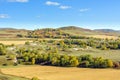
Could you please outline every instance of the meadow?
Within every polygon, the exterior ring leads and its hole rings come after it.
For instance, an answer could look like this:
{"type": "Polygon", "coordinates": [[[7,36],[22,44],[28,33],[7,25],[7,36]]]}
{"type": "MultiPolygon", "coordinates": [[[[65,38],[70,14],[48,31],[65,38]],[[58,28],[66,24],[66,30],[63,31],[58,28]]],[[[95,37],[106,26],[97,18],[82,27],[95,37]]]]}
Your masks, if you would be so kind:
{"type": "Polygon", "coordinates": [[[25,44],[26,41],[0,41],[0,43],[2,43],[6,45],[10,45],[13,44],[17,45],[21,44],[25,44]]]}
{"type": "Polygon", "coordinates": [[[87,55],[88,54],[93,56],[94,57],[102,57],[108,59],[112,59],[114,61],[120,61],[120,50],[103,50],[93,49],[81,50],[77,50],[79,51],[72,49],[70,49],[66,51],[61,51],[59,52],[63,54],[76,55],[76,56],[83,55],[87,55]]]}
{"type": "Polygon", "coordinates": [[[36,66],[26,66],[14,68],[2,68],[1,71],[6,74],[18,76],[24,77],[31,78],[34,76],[38,77],[41,80],[116,80],[120,79],[119,73],[120,75],[120,70],[114,69],[97,69],[81,68],[76,68],[72,67],[72,68],[59,67],[47,66],[42,66],[38,65],[36,66]]]}
{"type": "MultiPolygon", "coordinates": [[[[29,80],[33,77],[37,77],[41,80],[118,80],[120,77],[119,78],[120,71],[119,69],[114,67],[117,64],[117,66],[119,66],[120,58],[120,46],[119,48],[120,40],[117,36],[101,34],[94,34],[95,32],[89,30],[85,30],[83,34],[81,31],[81,36],[85,34],[86,37],[80,36],[80,35],[74,36],[79,33],[80,33],[79,30],[69,30],[63,30],[66,32],[62,32],[58,30],[45,29],[45,31],[42,30],[40,34],[36,35],[34,35],[34,31],[30,34],[28,36],[21,38],[0,38],[0,42],[1,50],[0,55],[1,53],[0,60],[0,69],[1,71],[0,76],[0,80],[29,80]],[[17,58],[17,64],[12,61],[17,58]],[[73,31],[75,31],[74,35],[69,33],[73,31]],[[85,57],[87,59],[83,60],[85,59],[79,61],[79,59],[81,59],[85,57]],[[110,62],[110,66],[106,66],[109,64],[105,62],[110,62]],[[79,58],[79,56],[83,56],[84,54],[84,57],[79,58]],[[43,33],[47,33],[46,34],[42,36],[43,33]],[[114,62],[118,62],[115,65],[114,63],[114,62]],[[43,64],[43,63],[47,63],[48,64],[43,64]],[[101,68],[105,68],[106,69],[101,69],[101,68]],[[50,34],[52,35],[48,35],[48,33],[50,34]],[[56,35],[58,36],[60,37],[56,37],[56,35]],[[98,60],[98,62],[94,61],[98,60]],[[102,64],[98,63],[102,62],[102,64]],[[65,61],[66,59],[68,62],[65,61]],[[87,34],[91,33],[90,34],[90,35],[87,34]],[[51,54],[53,55],[48,55],[51,54]],[[89,55],[91,56],[86,56],[89,55]],[[114,73],[115,75],[112,74],[114,73]]],[[[39,31],[35,31],[37,33],[40,31],[38,30],[39,31]]]]}
{"type": "Polygon", "coordinates": [[[8,75],[2,73],[1,75],[0,73],[0,80],[28,80],[30,79],[20,77],[8,75]]]}

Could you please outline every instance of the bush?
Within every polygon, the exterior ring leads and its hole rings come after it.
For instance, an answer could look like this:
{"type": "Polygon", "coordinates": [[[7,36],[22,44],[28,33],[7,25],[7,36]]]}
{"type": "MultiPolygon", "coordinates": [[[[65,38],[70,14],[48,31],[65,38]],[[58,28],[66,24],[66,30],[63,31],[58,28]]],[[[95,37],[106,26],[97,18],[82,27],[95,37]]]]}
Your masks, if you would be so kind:
{"type": "Polygon", "coordinates": [[[39,80],[37,77],[33,77],[31,80],[39,80]]]}
{"type": "Polygon", "coordinates": [[[24,59],[18,59],[18,64],[22,64],[23,60],[24,59]]]}
{"type": "Polygon", "coordinates": [[[27,65],[31,65],[31,62],[26,62],[23,64],[27,65]]]}
{"type": "Polygon", "coordinates": [[[97,59],[96,57],[92,63],[91,67],[96,68],[107,68],[108,66],[106,60],[101,57],[98,57],[97,59]]]}
{"type": "Polygon", "coordinates": [[[84,61],[82,62],[81,62],[79,66],[81,67],[85,67],[86,68],[90,66],[90,62],[88,61],[84,61]]]}
{"type": "Polygon", "coordinates": [[[16,66],[19,64],[17,63],[12,64],[15,66],[16,66]]]}
{"type": "Polygon", "coordinates": [[[114,62],[113,64],[114,66],[112,67],[116,68],[119,68],[120,67],[120,63],[118,62],[114,62]]]}
{"type": "Polygon", "coordinates": [[[105,60],[107,61],[107,65],[109,66],[106,66],[111,68],[115,65],[113,65],[113,61],[109,59],[105,60]]]}
{"type": "Polygon", "coordinates": [[[74,56],[72,56],[71,58],[70,56],[69,64],[70,62],[70,66],[75,67],[76,67],[80,64],[79,63],[78,59],[74,56]]]}
{"type": "Polygon", "coordinates": [[[30,45],[30,42],[28,41],[24,43],[26,44],[24,45],[30,45]]]}
{"type": "Polygon", "coordinates": [[[31,64],[34,65],[35,63],[35,58],[32,58],[32,60],[31,64]]]}
{"type": "Polygon", "coordinates": [[[6,48],[5,47],[0,45],[0,55],[6,55],[6,48]]]}
{"type": "Polygon", "coordinates": [[[8,64],[6,63],[4,63],[3,66],[8,66],[8,64]]]}

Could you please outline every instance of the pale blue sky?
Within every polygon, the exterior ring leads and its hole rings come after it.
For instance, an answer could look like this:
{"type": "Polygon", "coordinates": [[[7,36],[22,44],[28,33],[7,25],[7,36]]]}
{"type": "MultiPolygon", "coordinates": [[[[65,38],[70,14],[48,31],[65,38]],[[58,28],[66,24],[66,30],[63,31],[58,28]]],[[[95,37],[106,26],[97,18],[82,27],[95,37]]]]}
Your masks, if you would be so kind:
{"type": "Polygon", "coordinates": [[[120,31],[120,0],[0,0],[0,28],[4,28],[8,27],[15,28],[20,28],[31,29],[44,28],[49,27],[54,28],[66,26],[70,26],[72,25],[81,27],[86,28],[92,29],[96,29],[100,28],[100,29],[104,28],[115,29],[119,29],[120,31]]]}

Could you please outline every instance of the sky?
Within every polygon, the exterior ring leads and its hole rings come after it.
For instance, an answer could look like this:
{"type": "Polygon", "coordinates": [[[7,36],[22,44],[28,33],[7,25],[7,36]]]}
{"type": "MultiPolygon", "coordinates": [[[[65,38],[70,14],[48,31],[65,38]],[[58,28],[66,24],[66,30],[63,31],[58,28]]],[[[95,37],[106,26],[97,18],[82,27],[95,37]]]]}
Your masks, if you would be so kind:
{"type": "Polygon", "coordinates": [[[30,29],[49,28],[55,28],[67,26],[76,26],[84,28],[93,29],[111,29],[120,30],[120,0],[0,0],[0,28],[7,28],[30,29]]]}

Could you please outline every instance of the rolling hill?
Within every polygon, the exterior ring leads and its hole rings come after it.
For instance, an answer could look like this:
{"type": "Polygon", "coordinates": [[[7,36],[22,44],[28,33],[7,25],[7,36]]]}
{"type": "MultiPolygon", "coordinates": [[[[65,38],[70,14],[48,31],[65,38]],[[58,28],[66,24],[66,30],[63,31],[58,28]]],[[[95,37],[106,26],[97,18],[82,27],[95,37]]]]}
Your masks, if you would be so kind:
{"type": "Polygon", "coordinates": [[[112,30],[114,31],[110,30],[112,31],[107,31],[108,29],[103,30],[105,29],[100,29],[94,30],[86,29],[74,26],[70,26],[66,27],[61,27],[60,29],[64,31],[66,33],[74,35],[83,36],[91,37],[102,38],[118,38],[116,37],[120,36],[119,32],[120,33],[119,29],[118,31],[112,30]]]}
{"type": "Polygon", "coordinates": [[[114,33],[112,32],[116,33],[120,33],[120,30],[107,29],[95,29],[95,31],[99,31],[109,33],[114,33]]]}
{"type": "Polygon", "coordinates": [[[18,36],[19,34],[24,36],[25,34],[26,36],[29,30],[21,29],[9,28],[0,28],[0,38],[17,38],[17,34],[18,36]]]}
{"type": "Polygon", "coordinates": [[[119,29],[118,31],[110,29],[98,29],[94,30],[86,29],[74,26],[65,26],[67,27],[62,27],[54,29],[50,28],[39,29],[35,30],[30,30],[32,31],[23,29],[6,28],[0,28],[0,38],[18,38],[22,37],[33,38],[54,38],[52,37],[56,38],[60,38],[63,37],[61,38],[72,36],[82,36],[89,37],[104,38],[117,38],[119,35],[120,37],[119,33],[120,33],[119,29]]]}

